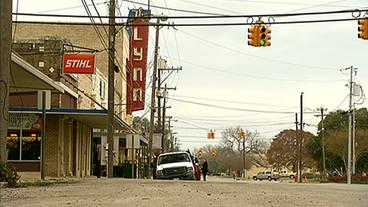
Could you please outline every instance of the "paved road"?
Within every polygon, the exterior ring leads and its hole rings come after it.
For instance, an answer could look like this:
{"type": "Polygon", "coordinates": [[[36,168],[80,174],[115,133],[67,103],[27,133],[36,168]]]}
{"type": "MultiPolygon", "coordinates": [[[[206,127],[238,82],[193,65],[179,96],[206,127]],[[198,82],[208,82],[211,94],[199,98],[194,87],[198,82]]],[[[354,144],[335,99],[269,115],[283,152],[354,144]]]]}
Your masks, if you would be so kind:
{"type": "Polygon", "coordinates": [[[285,182],[263,181],[237,181],[228,179],[209,177],[208,182],[182,181],[175,180],[171,181],[143,180],[113,179],[100,179],[90,178],[84,179],[77,183],[71,184],[60,184],[49,186],[20,188],[12,189],[1,189],[1,206],[78,206],[169,206],[250,206],[280,206],[284,207],[291,206],[346,206],[353,207],[357,206],[368,207],[368,185],[324,184],[298,184],[285,182]]]}

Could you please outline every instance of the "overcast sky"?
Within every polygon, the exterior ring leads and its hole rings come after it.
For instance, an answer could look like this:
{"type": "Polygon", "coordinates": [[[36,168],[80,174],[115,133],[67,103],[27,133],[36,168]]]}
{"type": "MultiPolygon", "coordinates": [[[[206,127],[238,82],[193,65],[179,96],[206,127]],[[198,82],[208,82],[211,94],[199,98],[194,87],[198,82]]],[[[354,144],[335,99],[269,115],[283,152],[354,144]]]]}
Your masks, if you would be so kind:
{"type": "MultiPolygon", "coordinates": [[[[209,144],[216,145],[221,139],[221,131],[227,128],[239,126],[249,131],[258,131],[261,138],[268,141],[283,129],[295,128],[295,113],[299,111],[299,99],[301,92],[304,92],[304,100],[305,112],[311,112],[322,105],[330,111],[348,108],[348,88],[344,85],[348,84],[349,73],[339,70],[352,66],[359,68],[355,81],[368,91],[368,40],[362,40],[357,37],[358,21],[346,21],[348,22],[280,25],[271,25],[272,46],[265,48],[255,48],[247,45],[247,26],[185,27],[168,28],[164,27],[160,30],[160,55],[167,60],[170,67],[183,66],[183,71],[173,74],[167,81],[168,87],[177,87],[177,91],[170,91],[168,105],[172,107],[166,112],[178,122],[172,122],[173,128],[182,145],[182,149],[191,149],[209,144]],[[207,140],[207,132],[210,128],[216,131],[216,140],[207,140]],[[279,113],[266,113],[268,111],[279,113]]],[[[308,1],[294,0],[155,0],[151,2],[153,14],[163,14],[168,16],[199,15],[192,13],[156,8],[161,7],[207,13],[236,15],[235,14],[276,14],[296,12],[331,11],[349,9],[368,8],[367,0],[314,0],[308,1]]],[[[18,12],[25,12],[63,14],[86,14],[80,0],[65,0],[61,1],[37,0],[27,1],[19,0],[18,12]]],[[[351,18],[351,13],[323,16],[275,17],[275,22],[301,20],[337,18],[351,18]]],[[[218,19],[204,20],[192,19],[186,20],[169,18],[168,22],[176,24],[187,23],[247,22],[247,19],[218,19]]],[[[129,8],[146,7],[147,1],[132,0],[139,3],[134,3],[118,0],[121,13],[126,16],[129,8]]],[[[306,130],[316,133],[316,125],[320,119],[312,114],[305,114],[306,130]]],[[[151,63],[154,43],[154,28],[150,28],[149,61],[151,63]]],[[[107,8],[104,0],[95,0],[100,13],[106,16],[107,8]]],[[[39,18],[16,17],[20,20],[39,20],[39,18]]],[[[358,107],[367,107],[367,101],[358,107]]],[[[62,20],[48,18],[52,21],[62,21],[62,20]]],[[[88,21],[79,19],[67,21],[88,21]]],[[[13,11],[17,9],[14,1],[13,11]]],[[[147,99],[151,95],[147,90],[147,99]]],[[[142,115],[141,111],[134,115],[142,115]]],[[[86,0],[89,4],[92,0],[86,0]]]]}

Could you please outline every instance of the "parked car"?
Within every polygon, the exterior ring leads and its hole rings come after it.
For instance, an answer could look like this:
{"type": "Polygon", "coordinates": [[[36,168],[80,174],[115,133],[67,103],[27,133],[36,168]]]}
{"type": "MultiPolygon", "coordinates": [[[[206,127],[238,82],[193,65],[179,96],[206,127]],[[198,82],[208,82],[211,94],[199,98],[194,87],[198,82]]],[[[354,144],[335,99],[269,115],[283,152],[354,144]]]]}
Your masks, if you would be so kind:
{"type": "Polygon", "coordinates": [[[186,152],[172,152],[168,153],[164,153],[159,155],[157,159],[156,174],[156,178],[159,179],[172,179],[176,178],[183,179],[194,180],[195,178],[195,168],[191,159],[191,156],[186,152]]]}
{"type": "Polygon", "coordinates": [[[272,180],[276,180],[275,181],[279,179],[279,175],[278,174],[274,174],[269,171],[264,171],[260,172],[256,175],[253,176],[253,180],[266,180],[266,179],[270,181],[272,180]]]}
{"type": "Polygon", "coordinates": [[[287,170],[283,170],[278,172],[280,178],[287,178],[294,179],[295,175],[295,173],[286,171],[287,170]]]}

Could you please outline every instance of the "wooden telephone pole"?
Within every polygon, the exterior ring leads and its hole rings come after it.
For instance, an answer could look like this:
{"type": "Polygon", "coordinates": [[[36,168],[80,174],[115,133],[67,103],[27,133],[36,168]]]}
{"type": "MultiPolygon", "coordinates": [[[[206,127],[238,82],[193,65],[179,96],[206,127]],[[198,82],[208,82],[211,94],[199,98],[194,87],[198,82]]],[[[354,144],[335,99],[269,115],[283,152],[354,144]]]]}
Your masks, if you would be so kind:
{"type": "Polygon", "coordinates": [[[0,56],[0,162],[7,162],[7,154],[6,143],[8,124],[9,95],[9,90],[10,68],[11,48],[12,8],[12,0],[1,0],[0,3],[0,56]]]}

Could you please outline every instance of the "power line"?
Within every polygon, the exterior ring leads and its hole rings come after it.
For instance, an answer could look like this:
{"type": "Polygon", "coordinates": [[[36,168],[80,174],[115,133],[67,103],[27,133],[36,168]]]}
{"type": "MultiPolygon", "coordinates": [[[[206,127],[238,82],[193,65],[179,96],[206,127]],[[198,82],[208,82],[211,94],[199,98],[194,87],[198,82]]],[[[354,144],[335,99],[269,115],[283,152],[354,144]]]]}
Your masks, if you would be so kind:
{"type": "MultiPolygon", "coordinates": [[[[222,14],[206,12],[201,11],[189,10],[174,8],[164,7],[156,5],[154,5],[150,4],[150,7],[162,9],[167,10],[179,12],[190,13],[194,14],[211,15],[222,15],[222,14]]],[[[146,6],[148,6],[148,4],[142,3],[136,1],[128,0],[121,0],[123,1],[135,4],[146,6]]]]}
{"type": "MultiPolygon", "coordinates": [[[[157,24],[158,23],[140,24],[136,24],[133,26],[146,26],[157,27],[155,26],[168,27],[214,27],[237,26],[250,26],[254,24],[251,22],[244,22],[226,23],[220,22],[222,23],[179,23],[181,24],[167,23],[168,24],[163,23],[157,24]]],[[[298,24],[303,24],[326,23],[337,22],[356,21],[360,19],[361,18],[345,18],[343,19],[327,19],[315,20],[293,21],[270,22],[268,24],[273,25],[277,25],[298,24]]],[[[57,25],[57,24],[62,25],[92,25],[92,23],[69,22],[51,22],[29,21],[12,21],[16,23],[35,24],[49,24],[51,23],[57,25]]],[[[125,23],[116,23],[113,25],[118,26],[130,26],[132,25],[129,22],[125,23]]],[[[110,26],[109,22],[108,23],[100,24],[106,26],[110,26]]]]}
{"type": "MultiPolygon", "coordinates": [[[[61,11],[73,9],[80,8],[84,6],[79,5],[78,6],[74,6],[61,8],[48,10],[39,11],[36,13],[46,13],[50,12],[61,11]]],[[[96,3],[96,5],[101,5],[106,4],[109,2],[106,1],[102,2],[96,3]]],[[[86,5],[90,6],[93,4],[88,4],[86,5]]]]}
{"type": "Polygon", "coordinates": [[[194,105],[198,105],[210,107],[221,109],[231,110],[238,111],[256,112],[259,113],[268,113],[285,114],[293,114],[296,112],[286,111],[278,111],[264,110],[260,110],[248,109],[232,107],[220,106],[209,104],[197,102],[192,101],[188,101],[174,98],[169,98],[169,99],[180,102],[194,104],[194,105]]]}
{"type": "MultiPolygon", "coordinates": [[[[277,59],[269,58],[264,56],[260,56],[248,53],[228,47],[222,44],[217,43],[192,34],[180,30],[182,33],[192,37],[216,46],[223,49],[233,52],[237,54],[241,54],[246,56],[255,58],[260,59],[263,61],[277,62],[278,63],[289,65],[306,68],[310,69],[327,70],[336,71],[336,69],[334,68],[324,67],[309,65],[302,64],[289,62],[277,59]]],[[[221,70],[206,66],[192,63],[192,62],[187,61],[183,61],[183,62],[204,68],[206,68],[221,71],[223,70],[221,70]]],[[[241,76],[249,76],[245,74],[244,74],[241,76]]]]}
{"type": "MultiPolygon", "coordinates": [[[[198,100],[203,100],[219,102],[223,102],[230,103],[228,102],[235,103],[250,105],[255,105],[260,106],[260,105],[264,106],[277,107],[290,107],[288,106],[284,106],[269,104],[262,103],[250,102],[239,101],[233,100],[217,99],[201,97],[185,96],[179,95],[177,95],[174,97],[173,98],[177,97],[182,98],[186,98],[198,100]]],[[[297,107],[296,105],[295,107],[297,107]]],[[[293,106],[292,108],[294,108],[293,106]]]]}
{"type": "MultiPolygon", "coordinates": [[[[277,13],[262,14],[234,15],[216,15],[188,16],[190,15],[184,16],[167,16],[164,18],[171,19],[217,19],[240,18],[247,18],[270,17],[287,17],[304,16],[327,15],[337,14],[352,13],[356,12],[363,13],[368,11],[368,9],[360,9],[362,10],[354,9],[350,9],[346,10],[324,11],[310,12],[288,13],[281,13],[283,14],[277,13]]],[[[109,16],[92,16],[80,15],[58,14],[47,14],[27,13],[12,13],[13,15],[26,16],[50,17],[71,18],[98,18],[109,19],[109,16]]],[[[150,16],[141,18],[152,19],[163,18],[159,16],[150,16]]],[[[127,16],[116,16],[113,18],[117,19],[126,18],[130,18],[127,16]]],[[[202,25],[212,25],[210,24],[199,24],[202,25]]],[[[191,25],[197,25],[196,23],[191,25]]],[[[272,24],[276,24],[276,22],[272,24]]]]}

